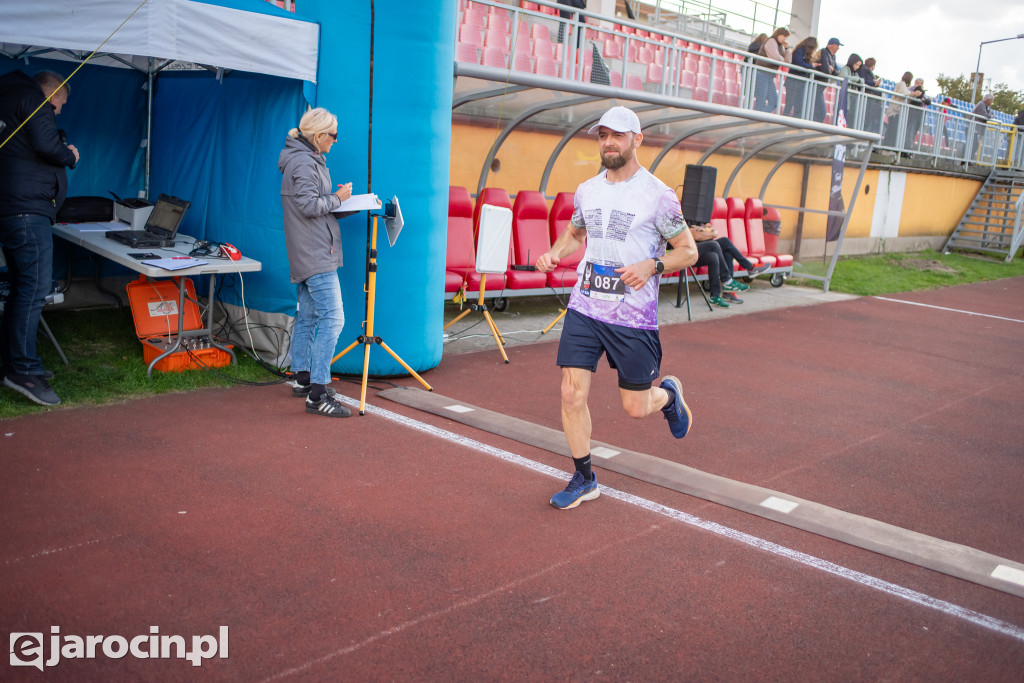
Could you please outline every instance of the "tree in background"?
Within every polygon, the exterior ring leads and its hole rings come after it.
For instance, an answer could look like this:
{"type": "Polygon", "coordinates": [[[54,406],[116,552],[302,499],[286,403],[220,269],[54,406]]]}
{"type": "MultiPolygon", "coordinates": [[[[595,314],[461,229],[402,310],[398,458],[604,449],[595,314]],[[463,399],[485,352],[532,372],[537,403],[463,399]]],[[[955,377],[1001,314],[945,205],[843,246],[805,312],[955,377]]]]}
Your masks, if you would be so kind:
{"type": "MultiPolygon", "coordinates": [[[[976,100],[980,101],[985,92],[990,92],[994,97],[992,109],[1015,116],[1024,107],[1024,93],[1012,90],[1004,83],[1000,83],[991,88],[978,90],[976,94],[976,100]]],[[[943,97],[947,96],[965,101],[970,103],[972,94],[972,81],[965,75],[955,76],[947,76],[940,73],[936,79],[939,85],[943,97]]]]}

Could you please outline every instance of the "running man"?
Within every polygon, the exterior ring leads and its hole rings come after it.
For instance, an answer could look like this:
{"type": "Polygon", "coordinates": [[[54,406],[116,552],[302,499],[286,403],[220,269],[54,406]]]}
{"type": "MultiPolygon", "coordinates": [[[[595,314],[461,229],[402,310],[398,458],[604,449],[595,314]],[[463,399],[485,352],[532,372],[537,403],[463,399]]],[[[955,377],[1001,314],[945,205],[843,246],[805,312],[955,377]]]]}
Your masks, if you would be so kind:
{"type": "Polygon", "coordinates": [[[658,330],[657,306],[661,273],[679,271],[697,262],[697,247],[680,211],[680,203],[674,192],[638,163],[636,152],[643,139],[638,116],[628,108],[618,106],[610,108],[589,132],[598,134],[603,171],[577,188],[571,221],[550,250],[536,260],[537,271],[550,272],[586,240],[586,255],[580,263],[559,344],[557,363],[562,369],[561,398],[562,423],[576,469],[567,487],[549,501],[555,508],[568,509],[600,496],[590,457],[591,419],[587,402],[592,376],[602,355],[607,354],[609,365],[617,370],[622,406],[630,417],[641,418],[661,410],[676,438],[684,438],[691,424],[691,412],[684,402],[680,380],[667,374],[656,387],[662,354],[658,330]],[[673,249],[666,254],[666,243],[673,249]]]}

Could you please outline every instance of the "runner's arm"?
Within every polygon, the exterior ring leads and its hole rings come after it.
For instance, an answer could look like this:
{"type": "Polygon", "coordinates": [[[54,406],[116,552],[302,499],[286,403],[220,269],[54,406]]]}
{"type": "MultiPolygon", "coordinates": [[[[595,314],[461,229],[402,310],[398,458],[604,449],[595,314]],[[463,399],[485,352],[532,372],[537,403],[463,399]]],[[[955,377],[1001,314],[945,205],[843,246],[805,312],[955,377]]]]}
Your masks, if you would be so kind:
{"type": "MultiPolygon", "coordinates": [[[[685,229],[667,241],[672,247],[661,260],[664,264],[664,274],[680,271],[695,263],[698,257],[698,253],[694,239],[689,229],[685,229]]],[[[653,257],[618,269],[614,272],[621,273],[621,280],[633,289],[638,290],[644,286],[649,279],[656,271],[656,263],[653,257]]]]}
{"type": "Polygon", "coordinates": [[[585,228],[577,228],[570,222],[563,233],[559,236],[548,252],[540,256],[535,263],[537,270],[544,273],[551,272],[557,266],[561,259],[573,253],[583,244],[587,234],[585,228]]]}

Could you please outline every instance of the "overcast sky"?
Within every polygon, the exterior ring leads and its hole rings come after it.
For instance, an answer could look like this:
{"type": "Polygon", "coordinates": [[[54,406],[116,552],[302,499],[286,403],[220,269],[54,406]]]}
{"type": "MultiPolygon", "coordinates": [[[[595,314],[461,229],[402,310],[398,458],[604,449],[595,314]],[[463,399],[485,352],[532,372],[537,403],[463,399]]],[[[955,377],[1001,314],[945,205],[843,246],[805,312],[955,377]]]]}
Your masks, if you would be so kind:
{"type": "MultiPolygon", "coordinates": [[[[876,74],[898,81],[906,70],[925,79],[926,91],[933,96],[939,93],[936,78],[939,74],[968,77],[976,68],[980,42],[1014,37],[1024,33],[1024,0],[821,0],[817,39],[822,46],[830,37],[838,37],[843,44],[836,58],[842,65],[852,51],[865,59],[873,56],[877,61],[876,74]]],[[[981,70],[988,84],[1006,83],[1013,90],[1024,91],[1024,38],[984,45],[981,52],[981,70]]],[[[709,0],[713,7],[733,11],[744,17],[752,17],[754,0],[709,0]]],[[[758,18],[771,17],[776,6],[785,13],[792,8],[792,0],[756,0],[758,18]]],[[[732,16],[727,22],[734,27],[749,32],[750,22],[732,16]]],[[[807,36],[796,35],[789,41],[792,46],[807,36]]]]}
{"type": "MultiPolygon", "coordinates": [[[[940,92],[935,77],[941,73],[948,76],[969,75],[977,64],[980,42],[1013,37],[1024,32],[1024,0],[821,0],[818,37],[820,43],[835,35],[844,43],[837,57],[842,64],[852,51],[863,58],[876,57],[876,73],[896,81],[908,70],[925,79],[926,92],[934,96],[940,92]]],[[[984,45],[981,51],[981,71],[992,85],[1005,82],[1013,90],[1024,91],[1024,38],[984,45]]]]}

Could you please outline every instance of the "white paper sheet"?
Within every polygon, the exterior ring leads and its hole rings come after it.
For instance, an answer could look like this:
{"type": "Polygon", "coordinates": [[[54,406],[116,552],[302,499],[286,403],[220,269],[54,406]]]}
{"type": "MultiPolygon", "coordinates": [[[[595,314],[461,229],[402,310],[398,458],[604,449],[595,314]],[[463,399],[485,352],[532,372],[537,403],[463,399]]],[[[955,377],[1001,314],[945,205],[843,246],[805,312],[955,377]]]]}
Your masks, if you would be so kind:
{"type": "Polygon", "coordinates": [[[368,194],[354,195],[342,203],[340,207],[333,212],[335,213],[379,209],[382,205],[380,200],[376,194],[370,193],[368,194]]]}
{"type": "Polygon", "coordinates": [[[171,271],[185,269],[201,265],[205,265],[209,262],[189,257],[173,257],[169,258],[143,260],[142,264],[157,267],[171,271]]]}
{"type": "Polygon", "coordinates": [[[123,222],[116,221],[110,222],[87,223],[71,224],[67,224],[80,232],[99,232],[114,231],[130,229],[129,225],[123,222]]]}

